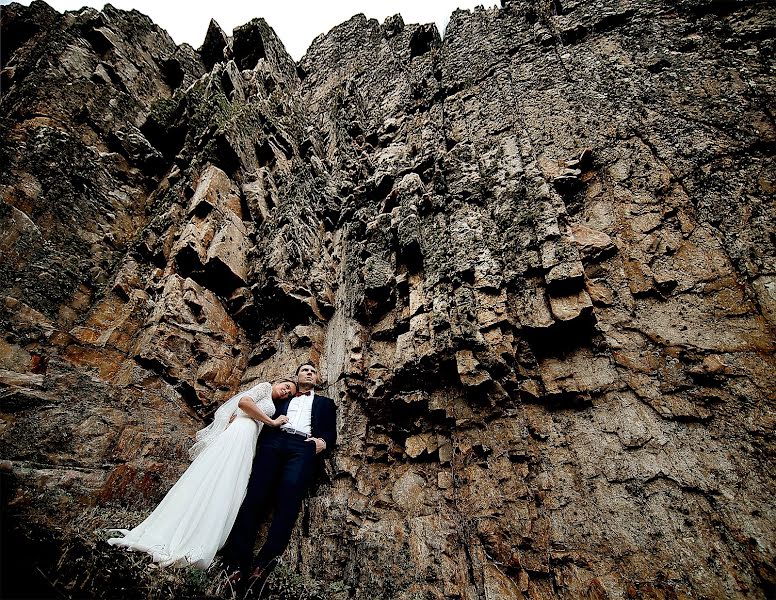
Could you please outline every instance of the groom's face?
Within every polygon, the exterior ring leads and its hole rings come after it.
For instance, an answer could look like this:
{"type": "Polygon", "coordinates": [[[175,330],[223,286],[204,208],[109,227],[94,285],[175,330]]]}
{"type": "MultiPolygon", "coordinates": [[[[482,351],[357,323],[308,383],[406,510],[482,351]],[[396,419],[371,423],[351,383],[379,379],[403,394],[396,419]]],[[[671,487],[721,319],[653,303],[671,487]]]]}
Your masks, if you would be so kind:
{"type": "Polygon", "coordinates": [[[309,389],[313,387],[317,384],[318,378],[317,370],[311,365],[304,365],[299,369],[298,376],[298,381],[301,388],[309,389]]]}

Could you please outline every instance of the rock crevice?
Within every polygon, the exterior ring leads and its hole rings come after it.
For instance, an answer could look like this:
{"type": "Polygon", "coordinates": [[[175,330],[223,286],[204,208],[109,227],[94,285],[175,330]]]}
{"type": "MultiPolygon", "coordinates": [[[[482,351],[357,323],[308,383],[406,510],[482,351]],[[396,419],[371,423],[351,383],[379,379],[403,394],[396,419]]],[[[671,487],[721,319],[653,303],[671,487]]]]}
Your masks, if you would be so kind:
{"type": "MultiPolygon", "coordinates": [[[[319,37],[296,65],[268,24],[260,17],[226,34],[213,20],[200,50],[177,45],[145,16],[112,8],[58,14],[42,2],[6,5],[2,13],[2,93],[0,97],[0,327],[0,453],[8,536],[39,557],[35,573],[13,558],[3,572],[28,573],[37,591],[106,597],[132,579],[131,570],[108,573],[92,532],[120,514],[142,514],[159,500],[184,468],[191,436],[240,385],[290,374],[303,359],[319,363],[323,392],[336,399],[341,442],[306,505],[283,568],[336,598],[769,598],[776,585],[771,473],[776,272],[774,241],[773,7],[769,3],[686,0],[677,3],[507,0],[498,8],[454,12],[442,40],[434,25],[406,24],[398,14],[381,24],[360,14],[319,37]]],[[[148,595],[137,579],[133,595],[148,595]]]]}

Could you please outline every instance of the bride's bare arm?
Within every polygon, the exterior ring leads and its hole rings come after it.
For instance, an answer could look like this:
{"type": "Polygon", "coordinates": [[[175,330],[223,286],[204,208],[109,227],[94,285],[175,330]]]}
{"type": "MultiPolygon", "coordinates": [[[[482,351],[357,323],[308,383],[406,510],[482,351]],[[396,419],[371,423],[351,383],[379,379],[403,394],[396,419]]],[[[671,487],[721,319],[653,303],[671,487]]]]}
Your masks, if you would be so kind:
{"type": "Polygon", "coordinates": [[[281,415],[275,419],[273,419],[266,415],[249,396],[244,396],[238,400],[238,407],[244,411],[250,417],[263,423],[274,427],[278,427],[288,422],[288,417],[285,415],[281,415]]]}

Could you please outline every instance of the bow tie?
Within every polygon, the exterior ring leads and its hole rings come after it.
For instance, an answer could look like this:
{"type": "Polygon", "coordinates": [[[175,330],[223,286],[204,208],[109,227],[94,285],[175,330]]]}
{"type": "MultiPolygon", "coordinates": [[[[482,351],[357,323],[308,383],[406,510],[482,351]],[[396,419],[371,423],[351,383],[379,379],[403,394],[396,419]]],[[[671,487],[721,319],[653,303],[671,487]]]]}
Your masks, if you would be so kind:
{"type": "Polygon", "coordinates": [[[310,393],[301,392],[297,392],[294,397],[306,396],[310,393]]]}

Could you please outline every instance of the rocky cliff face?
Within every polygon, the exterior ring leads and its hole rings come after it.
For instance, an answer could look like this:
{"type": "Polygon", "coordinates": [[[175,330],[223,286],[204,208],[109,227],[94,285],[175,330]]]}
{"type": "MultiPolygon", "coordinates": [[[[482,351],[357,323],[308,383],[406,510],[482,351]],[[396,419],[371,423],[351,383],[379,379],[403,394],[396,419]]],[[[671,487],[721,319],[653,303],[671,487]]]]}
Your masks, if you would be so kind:
{"type": "Polygon", "coordinates": [[[101,597],[180,594],[192,581],[142,589],[146,562],[104,547],[94,529],[136,524],[185,468],[191,437],[222,400],[253,380],[286,375],[303,359],[319,362],[324,391],[338,403],[340,444],[298,524],[276,598],[303,588],[308,597],[429,599],[766,597],[774,593],[774,326],[776,322],[774,39],[775,9],[769,2],[600,0],[504,1],[501,9],[454,12],[443,42],[433,25],[407,25],[397,15],[382,24],[359,15],[318,38],[297,65],[261,18],[226,34],[213,21],[201,50],[177,45],[143,15],[111,8],[60,14],[41,2],[3,6],[0,203],[0,457],[3,461],[3,557],[6,592],[101,597]]]}

